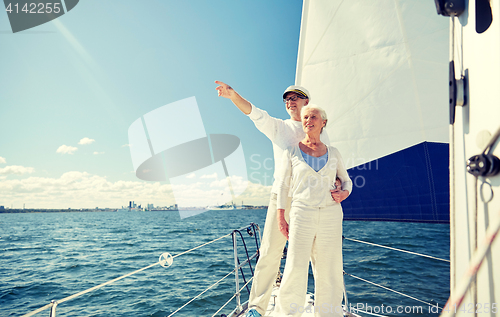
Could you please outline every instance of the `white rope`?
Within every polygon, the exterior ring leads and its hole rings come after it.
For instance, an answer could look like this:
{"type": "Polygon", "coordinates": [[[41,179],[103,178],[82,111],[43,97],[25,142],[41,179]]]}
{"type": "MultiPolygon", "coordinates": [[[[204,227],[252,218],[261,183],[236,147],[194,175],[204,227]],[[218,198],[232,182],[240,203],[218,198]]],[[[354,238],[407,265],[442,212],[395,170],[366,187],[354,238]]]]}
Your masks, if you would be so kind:
{"type": "Polygon", "coordinates": [[[213,317],[215,316],[226,306],[235,298],[237,294],[235,293],[220,309],[215,313],[211,316],[213,317]]]}
{"type": "MultiPolygon", "coordinates": [[[[172,257],[175,258],[182,255],[190,252],[197,249],[209,244],[210,244],[226,237],[232,235],[232,232],[228,234],[220,237],[216,239],[201,245],[186,251],[172,257]]],[[[232,231],[240,231],[244,229],[248,228],[248,226],[246,226],[232,231]]]]}
{"type": "MultiPolygon", "coordinates": [[[[57,301],[58,304],[68,301],[90,292],[98,289],[135,274],[139,272],[144,271],[161,263],[157,262],[145,267],[129,273],[114,279],[98,285],[83,291],[67,297],[57,301]]],[[[206,243],[198,246],[174,256],[171,258],[175,258],[207,245],[217,241],[226,237],[233,233],[228,234],[223,236],[206,243]]],[[[29,317],[52,307],[54,303],[50,303],[38,309],[27,314],[20,316],[23,317],[29,317]]],[[[244,227],[237,230],[245,229],[247,227],[244,227]]]]}
{"type": "MultiPolygon", "coordinates": [[[[132,275],[157,265],[161,262],[157,262],[155,263],[140,269],[124,275],[109,281],[93,287],[83,291],[67,297],[57,301],[58,304],[65,302],[85,294],[105,286],[132,275]]],[[[53,306],[53,304],[51,303],[37,310],[22,316],[22,317],[26,317],[31,316],[39,312],[49,308],[53,306]]]]}
{"type": "Polygon", "coordinates": [[[114,279],[91,288],[76,294],[70,296],[58,301],[57,300],[58,304],[65,302],[85,294],[89,292],[105,286],[115,282],[122,279],[130,276],[160,264],[160,262],[156,262],[158,263],[155,263],[140,269],[124,275],[120,277],[114,279]]]}
{"type": "Polygon", "coordinates": [[[175,258],[182,255],[190,252],[197,249],[202,247],[204,246],[212,243],[228,236],[232,234],[233,233],[230,233],[226,235],[218,238],[216,239],[206,243],[198,246],[189,250],[183,252],[177,255],[176,255],[172,257],[175,258]]]}
{"type": "Polygon", "coordinates": [[[361,312],[366,314],[375,316],[380,317],[389,317],[389,316],[377,314],[376,313],[360,310],[354,309],[356,313],[361,312]]]}
{"type": "Polygon", "coordinates": [[[53,303],[49,303],[51,304],[48,304],[40,308],[39,308],[36,310],[22,316],[20,317],[27,317],[32,316],[40,312],[52,307],[53,305],[53,303]]]}
{"type": "MultiPolygon", "coordinates": [[[[398,294],[412,299],[417,301],[421,302],[430,306],[436,306],[431,303],[429,303],[411,296],[394,290],[389,288],[372,282],[361,278],[344,272],[344,274],[360,280],[373,285],[376,286],[380,287],[387,290],[398,294]]],[[[440,308],[441,310],[443,309],[441,308],[440,308]]]]}
{"type": "Polygon", "coordinates": [[[490,254],[491,248],[493,243],[500,231],[500,215],[497,215],[498,217],[495,222],[491,223],[486,230],[484,239],[474,252],[470,260],[468,270],[465,272],[460,281],[455,287],[451,293],[450,297],[447,302],[441,316],[446,317],[455,316],[457,313],[457,309],[460,307],[471,284],[475,279],[480,268],[487,255],[490,254]]]}
{"type": "MultiPolygon", "coordinates": [[[[219,310],[214,313],[211,317],[214,317],[226,306],[236,297],[237,293],[235,293],[223,306],[219,308],[219,310]]],[[[253,277],[249,279],[248,282],[245,283],[242,288],[241,287],[238,293],[242,293],[241,292],[253,279],[253,277]]],[[[234,273],[234,270],[233,271],[234,273]]]]}
{"type": "Polygon", "coordinates": [[[201,293],[194,297],[182,306],[175,311],[166,317],[168,317],[172,316],[189,304],[216,285],[218,284],[233,273],[235,272],[236,268],[234,269],[222,278],[203,291],[201,293]]]}
{"type": "Polygon", "coordinates": [[[368,242],[344,237],[344,239],[361,243],[363,243],[389,249],[397,251],[403,252],[420,256],[442,261],[447,262],[451,262],[448,260],[431,256],[419,253],[409,251],[401,249],[394,248],[377,244],[368,242]]]}

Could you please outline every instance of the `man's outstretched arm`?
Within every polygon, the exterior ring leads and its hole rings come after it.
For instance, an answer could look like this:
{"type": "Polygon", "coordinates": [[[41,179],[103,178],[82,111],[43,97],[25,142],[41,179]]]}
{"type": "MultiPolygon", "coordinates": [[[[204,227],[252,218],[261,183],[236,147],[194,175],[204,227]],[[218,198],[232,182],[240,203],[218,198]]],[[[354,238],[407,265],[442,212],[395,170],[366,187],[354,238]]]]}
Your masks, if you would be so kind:
{"type": "Polygon", "coordinates": [[[251,113],[252,109],[251,103],[245,99],[234,90],[233,88],[226,84],[220,81],[215,81],[215,83],[219,85],[216,89],[218,92],[218,96],[219,96],[230,99],[245,115],[247,115],[251,113]]]}

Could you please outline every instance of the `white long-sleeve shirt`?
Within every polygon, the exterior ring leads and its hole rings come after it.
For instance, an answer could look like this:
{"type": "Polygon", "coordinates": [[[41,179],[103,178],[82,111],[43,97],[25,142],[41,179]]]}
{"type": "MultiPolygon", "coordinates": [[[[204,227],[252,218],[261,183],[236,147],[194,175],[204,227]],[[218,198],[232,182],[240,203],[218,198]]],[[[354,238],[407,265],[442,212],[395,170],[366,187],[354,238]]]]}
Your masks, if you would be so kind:
{"type": "MultiPolygon", "coordinates": [[[[254,122],[255,126],[271,140],[273,145],[274,159],[275,165],[273,186],[271,192],[274,193],[278,193],[279,177],[279,167],[284,150],[290,146],[295,145],[305,137],[301,122],[288,119],[284,120],[272,117],[265,111],[256,107],[252,103],[252,109],[248,117],[254,122]]],[[[324,130],[321,134],[320,139],[324,144],[329,145],[330,143],[327,133],[324,130]]]]}
{"type": "Polygon", "coordinates": [[[339,177],[342,183],[342,190],[348,190],[350,195],[352,191],[352,182],[343,163],[342,158],[338,150],[331,146],[327,146],[328,152],[328,159],[326,165],[317,172],[304,161],[298,143],[286,149],[283,153],[279,179],[277,209],[285,209],[288,196],[292,196],[292,206],[306,206],[323,207],[338,204],[332,199],[330,191],[337,177],[339,177]]]}

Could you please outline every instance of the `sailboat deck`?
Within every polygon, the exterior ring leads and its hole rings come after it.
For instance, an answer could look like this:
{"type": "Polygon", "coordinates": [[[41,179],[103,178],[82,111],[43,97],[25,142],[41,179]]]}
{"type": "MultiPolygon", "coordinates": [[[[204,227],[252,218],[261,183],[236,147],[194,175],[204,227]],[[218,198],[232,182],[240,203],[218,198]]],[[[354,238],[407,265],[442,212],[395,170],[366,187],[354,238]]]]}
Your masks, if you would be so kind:
{"type": "MultiPolygon", "coordinates": [[[[279,295],[279,286],[274,285],[270,300],[267,309],[265,313],[262,317],[276,317],[279,315],[275,312],[276,302],[279,295]]],[[[307,294],[304,304],[300,307],[296,307],[302,312],[303,310],[302,316],[306,317],[309,316],[314,316],[314,300],[311,294],[307,294]]],[[[243,305],[243,310],[238,313],[234,310],[228,317],[241,317],[245,316],[245,315],[248,310],[248,302],[243,305]]],[[[346,311],[344,310],[344,316],[355,317],[360,317],[360,316],[346,311]]]]}

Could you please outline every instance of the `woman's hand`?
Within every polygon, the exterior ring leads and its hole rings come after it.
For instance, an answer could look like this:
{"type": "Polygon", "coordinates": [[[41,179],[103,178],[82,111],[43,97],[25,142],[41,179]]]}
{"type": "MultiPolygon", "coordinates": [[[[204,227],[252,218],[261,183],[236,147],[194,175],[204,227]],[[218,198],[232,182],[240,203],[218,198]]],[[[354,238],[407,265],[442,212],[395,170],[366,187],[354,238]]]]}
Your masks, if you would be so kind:
{"type": "Polygon", "coordinates": [[[284,209],[278,209],[277,219],[278,221],[278,227],[280,231],[287,239],[288,241],[289,235],[289,226],[286,220],[284,215],[285,211],[284,209]]]}
{"type": "Polygon", "coordinates": [[[344,200],[349,196],[349,191],[347,190],[331,190],[331,194],[332,198],[335,202],[340,203],[344,200]]]}

